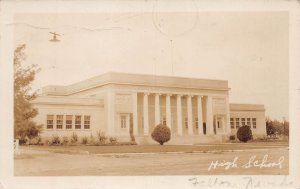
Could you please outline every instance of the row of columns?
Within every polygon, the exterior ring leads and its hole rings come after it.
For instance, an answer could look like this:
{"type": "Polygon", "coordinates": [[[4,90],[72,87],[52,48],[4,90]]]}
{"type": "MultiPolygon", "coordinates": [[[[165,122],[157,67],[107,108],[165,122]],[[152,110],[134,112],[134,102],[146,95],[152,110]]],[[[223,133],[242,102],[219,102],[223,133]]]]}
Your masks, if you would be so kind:
{"type": "MultiPolygon", "coordinates": [[[[212,102],[212,98],[211,96],[207,96],[206,109],[206,129],[207,134],[213,134],[213,121],[212,102]]],[[[144,93],[143,98],[143,112],[144,120],[143,118],[144,131],[144,135],[149,135],[149,119],[148,114],[149,116],[148,107],[148,97],[151,93],[144,93]]],[[[183,133],[182,120],[182,96],[184,95],[178,94],[177,95],[177,129],[178,135],[182,135],[183,133]]],[[[188,129],[188,133],[189,135],[193,135],[192,103],[192,95],[187,95],[187,109],[188,129]]],[[[202,110],[202,96],[195,96],[197,97],[198,123],[198,133],[199,135],[203,135],[203,131],[202,127],[203,125],[202,110]]],[[[171,94],[166,94],[166,118],[167,126],[171,128],[172,127],[171,118],[171,94]]],[[[160,122],[160,98],[159,98],[161,94],[157,93],[156,95],[155,93],[155,125],[158,125],[160,122]]]]}

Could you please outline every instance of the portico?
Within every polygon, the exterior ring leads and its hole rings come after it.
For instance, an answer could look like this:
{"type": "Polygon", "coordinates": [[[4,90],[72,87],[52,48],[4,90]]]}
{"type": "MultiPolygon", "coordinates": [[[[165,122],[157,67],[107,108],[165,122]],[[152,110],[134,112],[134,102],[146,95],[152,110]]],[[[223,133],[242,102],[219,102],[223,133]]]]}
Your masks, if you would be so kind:
{"type": "MultiPolygon", "coordinates": [[[[143,103],[139,105],[141,110],[135,118],[137,120],[142,120],[142,122],[136,121],[138,125],[133,128],[138,130],[134,132],[137,133],[141,136],[149,136],[155,126],[159,124],[163,124],[167,126],[171,129],[173,135],[183,136],[184,135],[192,136],[197,135],[201,136],[206,135],[226,134],[226,120],[227,122],[226,112],[223,114],[215,117],[216,121],[214,121],[213,106],[213,97],[211,96],[200,94],[169,93],[158,92],[160,93],[150,92],[141,92],[136,95],[143,99],[143,103]],[[214,122],[218,128],[214,133],[214,122]],[[154,119],[154,122],[148,118],[154,119]],[[148,126],[152,124],[152,128],[148,126]]],[[[225,106],[224,109],[228,109],[225,106]]],[[[225,101],[226,97],[223,98],[225,101]]]]}

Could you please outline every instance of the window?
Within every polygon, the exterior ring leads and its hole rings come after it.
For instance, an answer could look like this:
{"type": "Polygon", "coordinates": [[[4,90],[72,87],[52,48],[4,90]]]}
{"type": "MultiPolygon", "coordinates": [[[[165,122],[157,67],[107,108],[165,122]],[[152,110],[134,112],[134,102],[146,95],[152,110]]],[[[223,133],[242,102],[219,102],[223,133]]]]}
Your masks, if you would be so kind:
{"type": "Polygon", "coordinates": [[[234,128],[234,118],[230,118],[230,124],[231,128],[234,128]]]}
{"type": "Polygon", "coordinates": [[[53,129],[53,125],[54,121],[53,122],[54,116],[52,115],[47,115],[47,129],[53,129]]]}
{"type": "Polygon", "coordinates": [[[252,119],[248,118],[247,119],[247,125],[250,126],[251,126],[251,121],[250,120],[252,119]]]}
{"type": "Polygon", "coordinates": [[[121,128],[125,129],[126,127],[126,116],[121,116],[121,128]]]}
{"type": "Polygon", "coordinates": [[[185,122],[183,123],[185,123],[185,127],[188,128],[188,118],[185,118],[185,122]]]}
{"type": "Polygon", "coordinates": [[[253,128],[256,128],[256,118],[252,118],[252,122],[253,128]]]}
{"type": "Polygon", "coordinates": [[[66,129],[72,129],[72,117],[74,116],[70,115],[66,115],[66,129]]]}
{"type": "Polygon", "coordinates": [[[84,116],[84,129],[90,129],[90,116],[84,116]]]}
{"type": "Polygon", "coordinates": [[[166,117],[163,117],[162,120],[162,124],[166,126],[167,125],[166,121],[166,117]]]}
{"type": "Polygon", "coordinates": [[[238,118],[236,118],[236,128],[239,128],[240,124],[240,119],[238,118]]]}
{"type": "Polygon", "coordinates": [[[245,126],[246,122],[245,124],[245,118],[241,118],[241,122],[242,126],[245,126]]]}
{"type": "Polygon", "coordinates": [[[198,117],[196,117],[195,120],[195,125],[197,129],[198,127],[198,117]]]}
{"type": "Polygon", "coordinates": [[[58,129],[62,129],[63,127],[63,115],[56,115],[56,128],[58,129]]]}
{"type": "Polygon", "coordinates": [[[81,129],[81,116],[80,115],[76,115],[75,118],[75,129],[81,129]]]}

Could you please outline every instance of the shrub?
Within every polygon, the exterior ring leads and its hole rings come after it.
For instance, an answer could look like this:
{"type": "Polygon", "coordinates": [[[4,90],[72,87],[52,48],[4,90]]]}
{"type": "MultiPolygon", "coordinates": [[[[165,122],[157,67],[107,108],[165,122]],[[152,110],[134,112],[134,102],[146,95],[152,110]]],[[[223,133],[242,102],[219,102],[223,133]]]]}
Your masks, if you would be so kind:
{"type": "Polygon", "coordinates": [[[111,144],[116,144],[117,142],[117,138],[115,137],[110,137],[109,140],[111,144]]]}
{"type": "Polygon", "coordinates": [[[130,134],[131,142],[135,142],[135,137],[133,131],[133,115],[131,112],[130,117],[130,130],[129,128],[130,134]]]}
{"type": "Polygon", "coordinates": [[[23,137],[25,138],[20,138],[19,141],[19,145],[25,145],[26,144],[28,140],[27,137],[23,137]]]}
{"type": "Polygon", "coordinates": [[[88,143],[88,139],[85,135],[82,139],[81,143],[83,144],[87,144],[88,143]]]}
{"type": "Polygon", "coordinates": [[[51,142],[47,139],[44,140],[44,145],[50,145],[51,142]]]}
{"type": "Polygon", "coordinates": [[[107,139],[107,138],[104,132],[98,131],[97,134],[98,142],[101,144],[105,144],[107,139]]]}
{"type": "Polygon", "coordinates": [[[168,127],[161,124],[160,124],[156,126],[153,131],[151,135],[153,140],[157,141],[160,145],[163,145],[164,143],[169,141],[171,137],[171,132],[169,128],[168,127]]]}
{"type": "Polygon", "coordinates": [[[73,132],[71,136],[71,142],[72,144],[77,143],[78,139],[78,135],[77,134],[73,132]]]}
{"type": "Polygon", "coordinates": [[[68,137],[64,136],[62,139],[62,145],[68,145],[69,141],[68,137]]]}
{"type": "Polygon", "coordinates": [[[93,135],[91,134],[89,138],[89,143],[91,144],[95,144],[95,139],[93,135]]]}
{"type": "Polygon", "coordinates": [[[56,135],[54,136],[53,134],[50,144],[53,145],[60,145],[61,144],[60,137],[56,135]]]}
{"type": "Polygon", "coordinates": [[[29,140],[30,141],[29,144],[32,145],[42,145],[42,143],[43,145],[41,136],[38,136],[29,140]]]}
{"type": "Polygon", "coordinates": [[[235,140],[235,135],[231,135],[230,137],[229,135],[229,140],[235,140]]]}
{"type": "Polygon", "coordinates": [[[247,141],[252,139],[253,138],[252,136],[252,132],[250,127],[246,125],[241,127],[240,127],[237,132],[237,137],[240,141],[244,142],[248,142],[247,141]]]}

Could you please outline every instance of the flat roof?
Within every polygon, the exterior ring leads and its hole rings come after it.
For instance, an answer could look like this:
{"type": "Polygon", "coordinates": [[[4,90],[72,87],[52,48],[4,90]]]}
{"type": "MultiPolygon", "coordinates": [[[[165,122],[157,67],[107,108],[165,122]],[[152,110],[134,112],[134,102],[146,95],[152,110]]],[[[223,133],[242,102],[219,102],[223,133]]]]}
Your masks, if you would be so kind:
{"type": "Polygon", "coordinates": [[[94,88],[99,87],[110,84],[132,85],[141,86],[149,86],[168,87],[191,88],[207,89],[218,90],[229,90],[228,85],[228,81],[224,80],[201,79],[197,78],[192,78],[173,76],[152,75],[142,74],[123,73],[115,72],[109,72],[104,74],[69,85],[65,86],[59,86],[55,85],[47,86],[42,89],[43,94],[49,95],[47,94],[56,95],[67,95],[94,88]]]}
{"type": "Polygon", "coordinates": [[[104,107],[104,103],[103,99],[85,98],[77,98],[79,97],[74,98],[70,97],[52,96],[40,96],[30,102],[33,104],[37,104],[36,105],[40,104],[47,105],[71,105],[90,106],[99,106],[104,107]]]}
{"type": "Polygon", "coordinates": [[[260,104],[238,104],[232,103],[234,104],[230,104],[230,111],[265,111],[265,109],[264,105],[260,104]]]}

